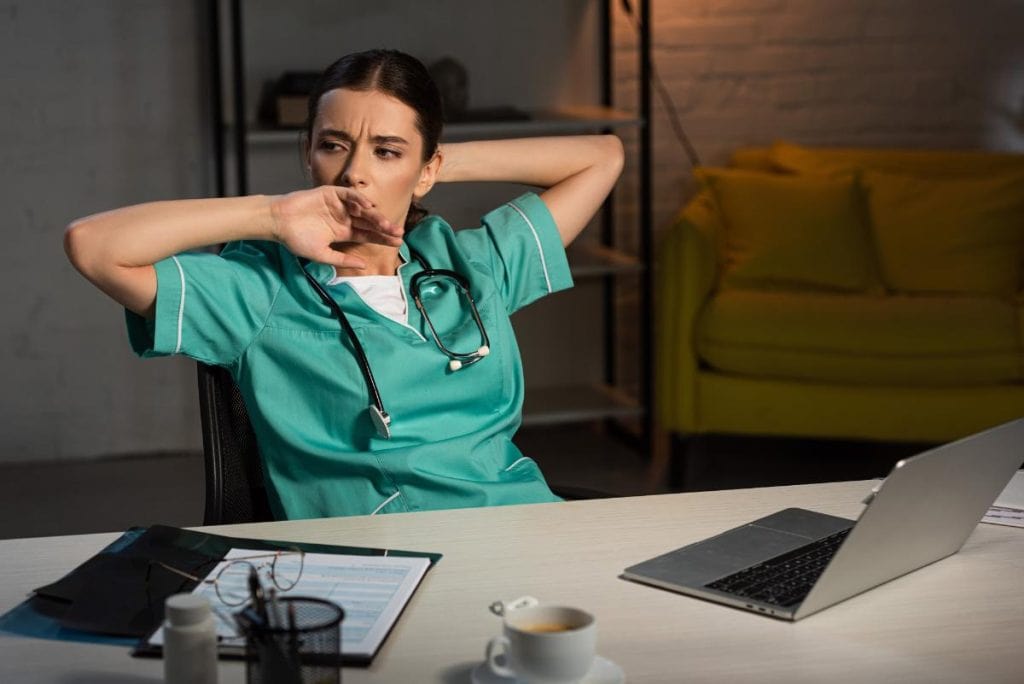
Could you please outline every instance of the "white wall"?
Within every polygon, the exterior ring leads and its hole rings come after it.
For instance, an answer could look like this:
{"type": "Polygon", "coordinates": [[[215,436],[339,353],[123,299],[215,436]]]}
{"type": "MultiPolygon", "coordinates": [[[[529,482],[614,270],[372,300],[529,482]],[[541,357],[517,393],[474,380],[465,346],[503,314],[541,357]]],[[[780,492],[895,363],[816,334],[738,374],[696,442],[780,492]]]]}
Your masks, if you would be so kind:
{"type": "Polygon", "coordinates": [[[200,448],[193,366],[178,359],[141,363],[128,351],[121,310],[85,282],[68,264],[62,249],[62,229],[74,218],[119,205],[161,198],[198,196],[207,193],[205,94],[198,76],[204,73],[196,3],[167,0],[92,0],[88,2],[27,0],[0,3],[0,147],[3,157],[0,175],[0,203],[5,215],[0,261],[2,326],[0,336],[0,461],[86,457],[99,454],[200,448]]]}
{"type": "MultiPolygon", "coordinates": [[[[200,448],[193,365],[182,360],[137,361],[127,347],[120,310],[84,282],[67,263],[60,244],[63,228],[73,218],[110,207],[159,198],[199,196],[210,193],[201,4],[177,0],[10,0],[0,3],[0,151],[0,204],[7,213],[0,256],[2,329],[0,339],[0,461],[84,457],[112,453],[200,448]]],[[[806,143],[1024,149],[1024,2],[1015,0],[654,0],[654,59],[706,164],[722,164],[733,147],[785,138],[806,143]]],[[[662,106],[655,104],[655,227],[665,226],[690,192],[690,175],[684,156],[672,137],[662,106]]],[[[414,36],[429,35],[428,27],[408,24],[403,1],[360,4],[359,21],[385,19],[414,36]]],[[[469,33],[468,40],[487,48],[488,35],[523,40],[510,23],[493,18],[469,33]]],[[[632,67],[631,31],[618,11],[616,61],[622,72],[632,67]]],[[[349,3],[310,0],[315,9],[339,17],[349,3]]],[[[627,75],[618,82],[617,97],[630,103],[637,83],[627,75]]],[[[576,10],[551,13],[561,22],[582,16],[576,10]]],[[[579,74],[563,70],[554,75],[570,84],[579,74]]],[[[548,38],[526,48],[541,51],[555,39],[548,38]]],[[[445,0],[441,8],[453,13],[456,0],[445,0]]],[[[487,105],[501,99],[485,89],[487,105]]]]}

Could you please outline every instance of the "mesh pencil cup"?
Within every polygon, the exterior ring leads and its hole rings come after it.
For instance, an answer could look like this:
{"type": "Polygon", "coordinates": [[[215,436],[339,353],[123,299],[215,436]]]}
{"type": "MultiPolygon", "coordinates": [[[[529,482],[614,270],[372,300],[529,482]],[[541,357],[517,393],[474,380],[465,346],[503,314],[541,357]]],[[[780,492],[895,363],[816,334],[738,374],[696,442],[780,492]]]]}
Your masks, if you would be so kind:
{"type": "Polygon", "coordinates": [[[246,639],[247,684],[338,684],[341,680],[341,627],[345,611],[339,606],[326,600],[296,596],[281,598],[265,605],[265,618],[250,606],[235,616],[246,639]]]}

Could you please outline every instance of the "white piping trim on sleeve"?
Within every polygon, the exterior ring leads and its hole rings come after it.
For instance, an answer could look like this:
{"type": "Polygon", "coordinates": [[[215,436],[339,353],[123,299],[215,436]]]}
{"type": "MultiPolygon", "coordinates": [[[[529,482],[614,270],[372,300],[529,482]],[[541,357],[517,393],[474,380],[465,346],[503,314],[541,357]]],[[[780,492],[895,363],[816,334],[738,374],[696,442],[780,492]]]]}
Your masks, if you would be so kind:
{"type": "Polygon", "coordinates": [[[401,492],[397,491],[385,500],[372,511],[370,515],[375,515],[389,503],[397,497],[398,497],[401,492]]]}
{"type": "Polygon", "coordinates": [[[505,467],[504,472],[508,472],[515,467],[520,463],[524,461],[529,460],[527,456],[522,456],[506,468],[505,467]]]}
{"type": "Polygon", "coordinates": [[[186,292],[186,282],[182,266],[176,256],[171,256],[179,272],[181,291],[177,320],[177,332],[176,345],[174,351],[175,354],[180,353],[182,342],[182,331],[186,292]]]}
{"type": "Polygon", "coordinates": [[[545,278],[548,293],[552,293],[552,288],[545,257],[539,235],[534,225],[525,212],[512,202],[506,203],[522,216],[531,230],[535,239],[540,257],[541,263],[545,278]]]}

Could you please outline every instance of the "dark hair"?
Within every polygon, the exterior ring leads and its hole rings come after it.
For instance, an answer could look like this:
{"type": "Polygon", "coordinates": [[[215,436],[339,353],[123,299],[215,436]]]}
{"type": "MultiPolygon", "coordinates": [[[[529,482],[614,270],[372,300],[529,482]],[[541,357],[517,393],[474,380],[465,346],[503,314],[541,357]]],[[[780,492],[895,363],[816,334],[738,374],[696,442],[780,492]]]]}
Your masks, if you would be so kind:
{"type": "MultiPolygon", "coordinates": [[[[307,145],[311,144],[313,126],[318,113],[320,98],[328,91],[340,88],[363,91],[376,90],[395,98],[412,108],[416,113],[416,126],[423,140],[422,162],[430,160],[436,152],[443,128],[443,108],[440,92],[424,65],[414,57],[396,50],[376,49],[344,56],[327,67],[322,74],[310,96],[305,131],[307,145]]],[[[407,231],[430,212],[413,201],[406,220],[407,231]]]]}

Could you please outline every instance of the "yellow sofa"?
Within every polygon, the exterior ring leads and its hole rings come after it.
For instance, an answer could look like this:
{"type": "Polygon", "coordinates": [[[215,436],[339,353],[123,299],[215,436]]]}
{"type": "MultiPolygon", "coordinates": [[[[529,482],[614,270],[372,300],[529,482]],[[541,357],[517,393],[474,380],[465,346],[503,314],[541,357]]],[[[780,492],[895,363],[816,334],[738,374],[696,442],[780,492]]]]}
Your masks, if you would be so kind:
{"type": "Polygon", "coordinates": [[[667,233],[657,253],[656,393],[661,427],[685,435],[709,433],[814,437],[919,442],[944,442],[1024,414],[1024,155],[966,152],[816,148],[778,142],[770,148],[738,149],[729,168],[699,168],[700,190],[667,233]]]}

